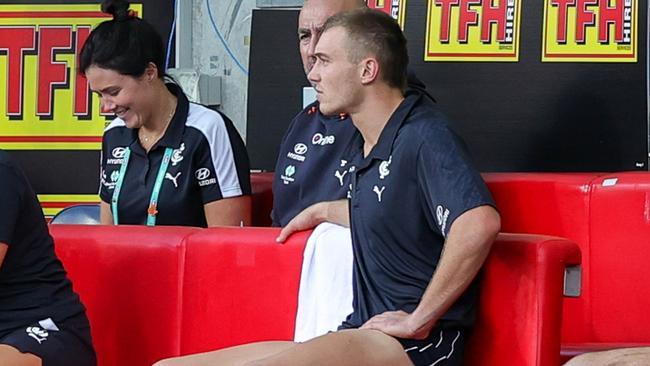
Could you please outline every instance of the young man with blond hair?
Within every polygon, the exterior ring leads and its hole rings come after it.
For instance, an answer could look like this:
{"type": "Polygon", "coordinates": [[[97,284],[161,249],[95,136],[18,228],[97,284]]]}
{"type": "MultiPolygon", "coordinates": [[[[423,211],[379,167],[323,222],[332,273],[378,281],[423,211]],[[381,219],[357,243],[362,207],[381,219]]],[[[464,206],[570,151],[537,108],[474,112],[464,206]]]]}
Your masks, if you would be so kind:
{"type": "Polygon", "coordinates": [[[317,203],[306,208],[284,227],[278,239],[282,241],[295,231],[307,229],[326,221],[351,226],[354,251],[354,310],[337,331],[303,343],[281,342],[262,342],[160,362],[157,366],[184,365],[288,365],[385,366],[462,365],[463,346],[473,321],[477,291],[474,279],[488,254],[501,225],[491,197],[479,175],[470,164],[460,141],[448,128],[444,117],[429,99],[415,91],[405,92],[408,58],[405,39],[398,25],[386,14],[366,9],[337,14],[327,21],[314,51],[315,62],[308,76],[316,90],[322,113],[327,115],[347,113],[360,133],[349,145],[343,155],[351,184],[349,199],[317,203]]]}

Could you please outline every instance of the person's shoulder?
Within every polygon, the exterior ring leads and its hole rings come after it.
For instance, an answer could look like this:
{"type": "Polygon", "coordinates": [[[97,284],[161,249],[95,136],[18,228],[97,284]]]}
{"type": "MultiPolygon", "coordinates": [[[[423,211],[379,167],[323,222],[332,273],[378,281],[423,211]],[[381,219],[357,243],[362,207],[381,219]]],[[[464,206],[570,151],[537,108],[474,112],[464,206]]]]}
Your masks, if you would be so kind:
{"type": "Polygon", "coordinates": [[[426,135],[435,134],[449,131],[449,124],[448,119],[444,112],[433,102],[425,96],[421,96],[413,107],[404,124],[403,130],[418,135],[426,135]]]}
{"type": "Polygon", "coordinates": [[[407,118],[399,133],[401,138],[407,141],[411,141],[410,146],[415,149],[419,149],[424,146],[437,151],[445,151],[456,150],[457,145],[464,146],[464,144],[456,133],[450,126],[447,116],[440,109],[437,105],[425,97],[416,104],[407,118]]]}
{"type": "Polygon", "coordinates": [[[318,117],[322,116],[319,109],[319,104],[317,100],[304,107],[300,112],[295,115],[290,124],[290,130],[292,126],[298,123],[304,122],[304,121],[313,119],[314,117],[318,117]]]}
{"type": "MultiPolygon", "coordinates": [[[[194,136],[200,136],[197,141],[202,140],[212,146],[230,145],[231,135],[237,132],[232,122],[223,114],[198,103],[190,103],[189,105],[187,118],[185,122],[185,134],[187,137],[194,136]]],[[[194,138],[189,139],[194,140],[194,138]]]]}
{"type": "Polygon", "coordinates": [[[0,167],[6,168],[7,169],[11,168],[13,169],[17,168],[15,163],[9,154],[9,153],[3,150],[0,150],[0,167]]]}
{"type": "Polygon", "coordinates": [[[125,121],[118,117],[118,118],[113,119],[106,127],[105,126],[104,133],[106,133],[112,130],[115,131],[119,130],[121,128],[126,128],[126,126],[125,121]]]}
{"type": "Polygon", "coordinates": [[[223,114],[218,112],[203,105],[191,102],[189,104],[186,126],[195,127],[202,130],[213,128],[224,127],[226,119],[223,114]]]}
{"type": "Polygon", "coordinates": [[[305,132],[304,125],[310,121],[321,116],[319,109],[318,101],[314,101],[305,107],[299,112],[295,115],[289,124],[285,132],[283,140],[284,141],[298,135],[301,137],[305,132]]]}
{"type": "Polygon", "coordinates": [[[16,162],[12,158],[9,153],[3,150],[0,150],[0,177],[7,179],[16,179],[22,177],[22,171],[16,162]]]}

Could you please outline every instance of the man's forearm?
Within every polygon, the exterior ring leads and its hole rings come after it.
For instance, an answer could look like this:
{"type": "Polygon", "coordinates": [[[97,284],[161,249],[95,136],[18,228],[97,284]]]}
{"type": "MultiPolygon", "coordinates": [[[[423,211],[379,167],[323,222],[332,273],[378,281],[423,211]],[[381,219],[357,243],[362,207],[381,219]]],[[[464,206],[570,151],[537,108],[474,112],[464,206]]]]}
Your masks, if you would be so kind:
{"type": "Polygon", "coordinates": [[[430,330],[438,320],[461,295],[473,280],[489,253],[492,243],[498,232],[500,224],[498,215],[492,207],[486,206],[481,206],[465,213],[454,222],[449,234],[436,270],[416,310],[411,314],[410,325],[415,334],[430,330]]]}
{"type": "Polygon", "coordinates": [[[325,221],[337,224],[346,227],[350,227],[349,210],[349,202],[346,198],[341,200],[327,202],[326,218],[325,221]]]}

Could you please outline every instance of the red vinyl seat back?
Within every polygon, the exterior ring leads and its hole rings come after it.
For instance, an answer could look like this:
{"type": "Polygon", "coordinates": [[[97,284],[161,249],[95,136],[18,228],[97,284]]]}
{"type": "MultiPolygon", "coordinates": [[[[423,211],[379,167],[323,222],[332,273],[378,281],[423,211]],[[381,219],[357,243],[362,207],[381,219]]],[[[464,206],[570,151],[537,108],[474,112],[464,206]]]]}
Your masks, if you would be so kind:
{"type": "Polygon", "coordinates": [[[483,268],[477,321],[465,353],[465,365],[521,365],[558,366],[560,358],[560,327],[562,319],[563,288],[565,267],[580,264],[580,251],[576,244],[565,239],[521,234],[500,234],[495,242],[492,250],[483,268]]]}
{"type": "Polygon", "coordinates": [[[50,225],[49,229],[55,241],[56,251],[73,283],[73,287],[86,307],[99,366],[149,365],[162,358],[178,355],[180,350],[181,298],[185,246],[184,239],[197,229],[176,227],[110,226],[50,225]]]}
{"type": "Polygon", "coordinates": [[[650,264],[650,172],[624,172],[599,177],[594,183],[591,204],[591,254],[590,258],[591,274],[591,311],[594,342],[650,342],[650,276],[647,269],[650,264]]]}
{"type": "Polygon", "coordinates": [[[592,248],[590,228],[591,212],[590,206],[592,183],[602,174],[598,173],[484,173],[483,176],[496,202],[501,215],[502,225],[501,232],[542,234],[556,236],[569,239],[578,245],[582,254],[582,292],[579,298],[565,298],[563,311],[562,342],[585,342],[593,339],[591,312],[592,285],[590,261],[592,248]]]}
{"type": "Polygon", "coordinates": [[[184,282],[182,338],[181,353],[186,354],[206,351],[246,343],[269,340],[293,340],[303,252],[310,231],[294,234],[284,245],[274,242],[280,229],[270,228],[212,228],[193,235],[188,239],[184,282]]]}

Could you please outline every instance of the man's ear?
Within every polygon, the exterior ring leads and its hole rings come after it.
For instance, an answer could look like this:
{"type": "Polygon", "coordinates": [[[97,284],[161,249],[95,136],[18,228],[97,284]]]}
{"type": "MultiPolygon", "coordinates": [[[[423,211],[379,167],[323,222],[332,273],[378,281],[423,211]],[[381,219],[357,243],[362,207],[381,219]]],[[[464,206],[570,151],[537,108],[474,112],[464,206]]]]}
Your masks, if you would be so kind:
{"type": "Polygon", "coordinates": [[[366,85],[371,83],[378,79],[379,75],[380,67],[379,63],[376,58],[369,57],[365,59],[360,62],[361,70],[360,68],[361,76],[361,80],[362,84],[366,85]]]}

